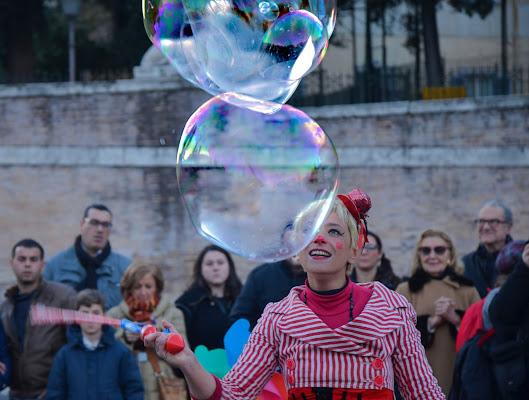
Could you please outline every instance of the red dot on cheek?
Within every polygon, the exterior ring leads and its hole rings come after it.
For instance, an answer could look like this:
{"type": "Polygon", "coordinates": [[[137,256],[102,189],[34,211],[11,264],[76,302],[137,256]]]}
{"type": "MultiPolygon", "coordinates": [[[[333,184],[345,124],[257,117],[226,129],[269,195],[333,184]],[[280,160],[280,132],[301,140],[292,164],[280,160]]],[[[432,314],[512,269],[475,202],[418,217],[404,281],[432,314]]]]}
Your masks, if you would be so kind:
{"type": "Polygon", "coordinates": [[[343,244],[342,243],[338,241],[337,243],[336,241],[336,247],[337,249],[341,249],[343,248],[343,244]]]}

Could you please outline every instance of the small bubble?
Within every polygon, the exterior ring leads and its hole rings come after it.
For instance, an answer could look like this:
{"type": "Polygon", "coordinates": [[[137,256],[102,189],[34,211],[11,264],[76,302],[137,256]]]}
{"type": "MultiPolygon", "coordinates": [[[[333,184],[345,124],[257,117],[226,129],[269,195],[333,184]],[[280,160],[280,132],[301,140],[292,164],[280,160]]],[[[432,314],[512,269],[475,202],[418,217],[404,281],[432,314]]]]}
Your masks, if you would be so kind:
{"type": "Polygon", "coordinates": [[[160,143],[161,145],[165,145],[166,143],[165,139],[164,138],[160,138],[160,143]]]}

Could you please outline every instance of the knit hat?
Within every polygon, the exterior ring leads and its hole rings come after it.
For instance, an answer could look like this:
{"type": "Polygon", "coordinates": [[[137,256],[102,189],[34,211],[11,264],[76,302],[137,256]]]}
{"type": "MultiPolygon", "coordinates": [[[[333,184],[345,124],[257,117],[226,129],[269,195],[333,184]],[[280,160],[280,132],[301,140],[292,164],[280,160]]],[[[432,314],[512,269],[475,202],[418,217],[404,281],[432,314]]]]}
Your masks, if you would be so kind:
{"type": "Polygon", "coordinates": [[[508,274],[512,272],[517,264],[521,259],[522,253],[526,242],[522,240],[515,240],[506,244],[500,251],[496,259],[495,266],[497,271],[501,274],[508,274]]]}

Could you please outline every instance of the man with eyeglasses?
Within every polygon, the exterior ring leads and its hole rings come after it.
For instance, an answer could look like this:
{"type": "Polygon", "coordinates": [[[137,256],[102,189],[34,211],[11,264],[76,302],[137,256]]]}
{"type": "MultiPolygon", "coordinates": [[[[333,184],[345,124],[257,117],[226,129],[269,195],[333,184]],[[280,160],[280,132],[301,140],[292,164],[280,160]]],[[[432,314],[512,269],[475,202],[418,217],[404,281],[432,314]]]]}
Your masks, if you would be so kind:
{"type": "Polygon", "coordinates": [[[120,303],[122,299],[119,286],[120,281],[123,274],[132,261],[130,258],[113,251],[108,240],[112,225],[112,213],[104,204],[92,204],[86,208],[80,223],[80,234],[73,245],[50,258],[42,276],[48,280],[64,283],[79,291],[88,288],[97,289],[104,294],[106,309],[107,310],[120,303]]]}
{"type": "Polygon", "coordinates": [[[497,276],[497,271],[495,267],[495,262],[498,254],[505,244],[513,240],[510,234],[513,222],[513,218],[511,210],[504,204],[498,201],[489,201],[482,206],[475,221],[480,241],[477,249],[463,257],[465,269],[464,276],[473,281],[476,288],[483,299],[489,291],[495,287],[495,280],[497,276]]]}

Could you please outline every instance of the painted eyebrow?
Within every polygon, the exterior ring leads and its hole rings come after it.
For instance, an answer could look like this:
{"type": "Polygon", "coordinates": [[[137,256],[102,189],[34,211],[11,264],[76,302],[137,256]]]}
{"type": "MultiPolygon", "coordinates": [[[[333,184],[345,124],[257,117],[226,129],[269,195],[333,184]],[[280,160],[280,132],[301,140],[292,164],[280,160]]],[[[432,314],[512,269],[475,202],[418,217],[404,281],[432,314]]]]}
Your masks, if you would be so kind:
{"type": "Polygon", "coordinates": [[[328,227],[337,227],[343,229],[345,228],[341,225],[337,223],[327,223],[323,226],[328,227]]]}

